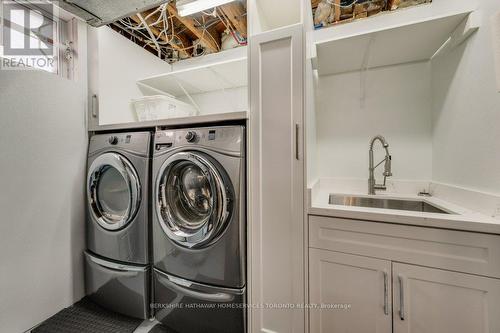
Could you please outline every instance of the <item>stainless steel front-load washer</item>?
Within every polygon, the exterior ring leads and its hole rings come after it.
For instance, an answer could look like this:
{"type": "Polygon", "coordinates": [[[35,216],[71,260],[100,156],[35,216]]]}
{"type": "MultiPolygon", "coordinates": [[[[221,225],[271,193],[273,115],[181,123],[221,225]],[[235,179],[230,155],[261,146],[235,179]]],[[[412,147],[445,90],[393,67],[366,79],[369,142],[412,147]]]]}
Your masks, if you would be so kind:
{"type": "Polygon", "coordinates": [[[153,158],[153,245],[154,271],[153,275],[156,318],[172,329],[180,333],[213,332],[245,332],[246,324],[245,295],[246,277],[245,139],[244,126],[227,126],[205,128],[159,131],[155,134],[153,158]]]}
{"type": "Polygon", "coordinates": [[[99,304],[113,311],[139,318],[147,318],[149,314],[150,275],[149,218],[150,213],[148,196],[149,186],[151,132],[94,135],[91,137],[89,146],[87,184],[87,250],[85,254],[85,281],[87,294],[99,304]]]}

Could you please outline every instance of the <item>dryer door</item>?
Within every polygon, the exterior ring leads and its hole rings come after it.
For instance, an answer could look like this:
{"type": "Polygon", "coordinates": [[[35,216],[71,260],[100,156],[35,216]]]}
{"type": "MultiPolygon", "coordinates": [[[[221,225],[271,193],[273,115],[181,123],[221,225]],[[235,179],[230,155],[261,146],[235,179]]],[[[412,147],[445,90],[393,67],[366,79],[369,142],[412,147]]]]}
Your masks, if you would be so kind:
{"type": "Polygon", "coordinates": [[[90,206],[90,212],[97,223],[102,227],[108,230],[117,230],[122,228],[132,221],[139,208],[141,197],[140,182],[136,171],[131,163],[122,155],[115,153],[105,153],[96,158],[90,166],[87,181],[87,190],[88,202],[90,206]]]}
{"type": "Polygon", "coordinates": [[[170,239],[179,245],[189,248],[200,248],[210,245],[221,235],[230,220],[234,198],[233,186],[222,167],[212,158],[204,153],[193,151],[175,153],[165,161],[159,171],[156,181],[155,191],[156,211],[161,227],[170,239]]]}

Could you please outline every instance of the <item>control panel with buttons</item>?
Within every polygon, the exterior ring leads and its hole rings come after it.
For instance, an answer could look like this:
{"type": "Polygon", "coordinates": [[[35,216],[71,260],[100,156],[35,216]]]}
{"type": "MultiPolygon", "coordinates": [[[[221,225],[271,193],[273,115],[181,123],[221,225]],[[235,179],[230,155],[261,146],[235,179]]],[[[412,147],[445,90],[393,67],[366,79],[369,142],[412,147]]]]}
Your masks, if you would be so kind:
{"type": "Polygon", "coordinates": [[[89,155],[95,150],[101,150],[104,148],[115,150],[124,149],[142,155],[147,155],[150,149],[149,144],[151,140],[151,132],[130,132],[126,133],[120,133],[98,134],[91,136],[89,144],[89,155]]]}
{"type": "Polygon", "coordinates": [[[242,144],[244,141],[244,128],[241,126],[220,126],[222,127],[168,130],[159,131],[155,133],[155,142],[154,147],[155,153],[160,154],[169,149],[174,149],[182,147],[190,147],[194,146],[198,147],[215,148],[220,149],[222,146],[228,152],[236,152],[240,153],[242,150],[242,144]]]}

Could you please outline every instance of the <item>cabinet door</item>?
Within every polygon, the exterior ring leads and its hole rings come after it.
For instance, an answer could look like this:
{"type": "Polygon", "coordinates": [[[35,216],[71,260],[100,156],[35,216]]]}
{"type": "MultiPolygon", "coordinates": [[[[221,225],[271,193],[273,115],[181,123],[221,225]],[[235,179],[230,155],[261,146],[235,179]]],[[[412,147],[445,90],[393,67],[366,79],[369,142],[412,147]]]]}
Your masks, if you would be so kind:
{"type": "Polygon", "coordinates": [[[146,94],[158,94],[158,91],[153,91],[142,85],[138,84],[138,80],[155,75],[171,72],[172,68],[168,63],[147,51],[139,47],[129,40],[108,27],[94,28],[88,27],[87,41],[88,59],[88,126],[90,130],[101,130],[101,126],[137,122],[136,112],[130,100],[139,98],[146,94]]]}
{"type": "Polygon", "coordinates": [[[500,280],[453,272],[416,266],[395,263],[393,267],[394,305],[394,333],[500,333],[500,280]]]}
{"type": "Polygon", "coordinates": [[[304,332],[305,326],[305,312],[303,307],[292,308],[288,305],[303,304],[305,291],[304,276],[304,213],[303,204],[304,182],[304,162],[302,145],[303,103],[303,72],[304,66],[303,43],[303,28],[301,24],[252,36],[250,40],[251,55],[250,60],[251,103],[250,124],[249,155],[250,166],[249,171],[249,209],[250,301],[254,306],[262,303],[262,307],[251,308],[250,315],[251,332],[277,332],[281,333],[304,332]],[[277,308],[273,305],[285,305],[287,308],[277,308]]]}
{"type": "Polygon", "coordinates": [[[391,288],[391,262],[389,261],[314,249],[310,249],[310,275],[309,279],[310,291],[310,305],[324,308],[310,308],[310,333],[388,333],[392,332],[391,288]],[[346,305],[342,308],[338,308],[342,305],[346,305]]]}

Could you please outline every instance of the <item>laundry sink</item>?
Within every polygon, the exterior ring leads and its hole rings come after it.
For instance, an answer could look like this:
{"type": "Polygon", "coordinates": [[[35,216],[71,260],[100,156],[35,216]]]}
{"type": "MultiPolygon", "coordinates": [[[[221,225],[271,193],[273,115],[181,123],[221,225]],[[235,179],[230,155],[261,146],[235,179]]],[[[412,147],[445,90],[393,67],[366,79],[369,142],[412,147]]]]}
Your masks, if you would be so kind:
{"type": "Polygon", "coordinates": [[[422,200],[418,200],[392,199],[371,197],[353,196],[330,194],[329,199],[329,204],[334,205],[338,205],[362,207],[375,208],[398,210],[445,214],[455,214],[452,212],[446,211],[422,200]]]}

